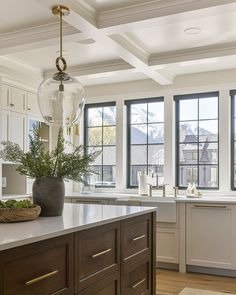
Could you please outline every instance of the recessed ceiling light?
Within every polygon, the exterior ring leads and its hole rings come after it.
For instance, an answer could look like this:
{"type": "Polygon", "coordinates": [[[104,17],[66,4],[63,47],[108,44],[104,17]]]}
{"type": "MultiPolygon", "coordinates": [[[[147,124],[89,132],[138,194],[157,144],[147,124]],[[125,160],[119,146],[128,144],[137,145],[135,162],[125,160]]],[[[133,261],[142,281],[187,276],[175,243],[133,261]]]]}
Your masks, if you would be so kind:
{"type": "Polygon", "coordinates": [[[201,32],[201,28],[197,27],[188,27],[190,28],[186,28],[184,31],[186,34],[193,35],[199,34],[201,32]]]}

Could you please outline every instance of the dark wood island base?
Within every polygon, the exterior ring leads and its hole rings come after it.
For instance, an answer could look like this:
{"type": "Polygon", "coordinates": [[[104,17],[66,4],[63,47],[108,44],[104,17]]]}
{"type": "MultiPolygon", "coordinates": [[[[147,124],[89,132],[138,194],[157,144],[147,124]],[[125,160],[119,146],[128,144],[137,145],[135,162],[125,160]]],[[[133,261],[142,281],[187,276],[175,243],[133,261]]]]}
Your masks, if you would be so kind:
{"type": "Polygon", "coordinates": [[[59,295],[68,295],[72,294],[85,295],[152,295],[156,294],[156,238],[155,233],[156,217],[156,213],[152,212],[138,216],[68,234],[42,241],[6,250],[0,252],[0,295],[47,295],[52,294],[59,295]]]}

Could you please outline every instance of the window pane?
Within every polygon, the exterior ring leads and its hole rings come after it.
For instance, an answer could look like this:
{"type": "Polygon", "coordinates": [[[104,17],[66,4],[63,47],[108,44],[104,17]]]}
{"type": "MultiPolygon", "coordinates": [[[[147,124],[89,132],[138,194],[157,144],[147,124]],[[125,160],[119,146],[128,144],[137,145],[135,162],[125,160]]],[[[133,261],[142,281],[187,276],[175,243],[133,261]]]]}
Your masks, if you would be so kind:
{"type": "Polygon", "coordinates": [[[180,142],[197,142],[198,140],[198,122],[196,121],[192,121],[194,122],[182,122],[180,123],[179,134],[180,142]]]}
{"type": "Polygon", "coordinates": [[[103,145],[115,145],[116,143],[116,127],[103,127],[103,145]]]}
{"type": "Polygon", "coordinates": [[[199,186],[202,187],[211,188],[218,187],[218,170],[217,166],[209,166],[205,165],[203,166],[199,166],[199,186]]]}
{"type": "Polygon", "coordinates": [[[188,144],[180,144],[179,147],[179,163],[182,164],[197,164],[198,158],[198,144],[196,143],[190,143],[188,144]]]}
{"type": "Polygon", "coordinates": [[[104,145],[103,150],[103,165],[115,165],[116,161],[116,147],[105,147],[104,145]]]}
{"type": "Polygon", "coordinates": [[[148,127],[148,142],[149,144],[156,143],[164,143],[164,124],[160,123],[158,124],[149,124],[148,127]]]}
{"type": "Polygon", "coordinates": [[[234,182],[234,187],[236,187],[236,166],[234,164],[234,174],[233,178],[234,182]]]}
{"type": "Polygon", "coordinates": [[[216,143],[212,143],[206,142],[204,143],[200,143],[199,146],[199,163],[202,164],[218,164],[218,144],[216,143]]]}
{"type": "Polygon", "coordinates": [[[131,124],[140,123],[147,123],[147,104],[145,103],[143,104],[135,104],[131,105],[131,124]]]}
{"type": "Polygon", "coordinates": [[[164,122],[164,102],[153,102],[148,104],[148,122],[151,123],[160,122],[164,122]]]}
{"type": "Polygon", "coordinates": [[[147,163],[147,146],[145,145],[140,145],[138,146],[131,146],[131,165],[146,165],[147,163]]]}
{"type": "Polygon", "coordinates": [[[147,125],[145,124],[141,124],[143,125],[132,125],[131,128],[131,144],[146,144],[147,142],[147,125]]]}
{"type": "Polygon", "coordinates": [[[198,100],[196,99],[188,99],[184,100],[180,100],[179,104],[180,106],[180,115],[179,117],[180,121],[195,120],[199,119],[198,118],[198,100]]]}
{"type": "Polygon", "coordinates": [[[158,185],[163,185],[164,183],[164,165],[151,165],[153,166],[148,166],[148,170],[156,173],[157,175],[158,173],[158,185]]]}
{"type": "Polygon", "coordinates": [[[234,119],[234,139],[236,139],[236,119],[234,119]]]}
{"type": "Polygon", "coordinates": [[[105,165],[104,167],[103,165],[103,181],[102,186],[115,186],[116,169],[116,167],[114,166],[109,166],[105,165]]]}
{"type": "Polygon", "coordinates": [[[164,145],[149,145],[148,148],[148,164],[150,165],[154,165],[163,166],[164,164],[164,145]]]}
{"type": "Polygon", "coordinates": [[[142,171],[146,171],[147,167],[145,166],[131,166],[130,177],[130,185],[133,186],[138,186],[138,173],[142,171]]]}
{"type": "Polygon", "coordinates": [[[179,169],[179,185],[182,187],[187,187],[188,185],[188,183],[193,183],[197,184],[198,178],[198,171],[197,167],[191,166],[180,166],[179,169]]]}
{"type": "Polygon", "coordinates": [[[97,187],[115,187],[116,153],[116,106],[105,106],[104,104],[100,104],[100,106],[95,108],[91,105],[87,105],[87,112],[85,112],[86,118],[84,127],[86,131],[86,152],[89,153],[96,151],[101,151],[101,153],[95,160],[90,167],[94,170],[95,173],[86,177],[88,183],[97,187]]]}
{"type": "Polygon", "coordinates": [[[218,117],[218,98],[216,97],[213,97],[209,98],[199,99],[199,119],[217,119],[218,117]]]}
{"type": "MultiPolygon", "coordinates": [[[[102,153],[100,153],[96,158],[94,162],[93,161],[93,165],[102,165],[102,153]]],[[[88,152],[89,154],[95,152],[101,152],[102,150],[102,148],[100,147],[91,147],[93,148],[88,148],[88,152]]]]}
{"type": "Polygon", "coordinates": [[[93,126],[102,126],[102,108],[88,108],[88,127],[93,126]]]}
{"type": "Polygon", "coordinates": [[[102,127],[92,127],[87,129],[88,143],[89,146],[98,146],[102,145],[102,127]]]}
{"type": "Polygon", "coordinates": [[[86,177],[86,182],[87,180],[88,185],[95,185],[96,187],[96,184],[101,183],[102,179],[102,166],[90,166],[92,171],[95,173],[91,175],[86,177]]]}
{"type": "Polygon", "coordinates": [[[116,108],[115,106],[111,106],[109,107],[104,107],[103,110],[103,124],[104,126],[111,125],[116,125],[116,108]]]}
{"type": "Polygon", "coordinates": [[[218,120],[209,120],[205,121],[200,121],[199,124],[199,141],[203,142],[208,141],[218,141],[218,120]]]}

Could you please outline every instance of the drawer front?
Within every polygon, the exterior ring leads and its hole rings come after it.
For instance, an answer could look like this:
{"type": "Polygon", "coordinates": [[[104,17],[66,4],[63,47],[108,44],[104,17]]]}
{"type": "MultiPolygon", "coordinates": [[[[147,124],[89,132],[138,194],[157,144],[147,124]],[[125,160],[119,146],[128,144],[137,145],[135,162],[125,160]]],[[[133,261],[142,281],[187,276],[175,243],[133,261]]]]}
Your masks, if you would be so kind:
{"type": "Polygon", "coordinates": [[[87,230],[76,234],[75,251],[75,269],[76,273],[75,278],[75,282],[77,287],[76,291],[87,287],[91,284],[95,283],[99,279],[101,279],[119,270],[120,250],[119,244],[120,240],[119,233],[120,235],[119,223],[115,223],[99,227],[95,229],[87,230]]]}
{"type": "Polygon", "coordinates": [[[150,263],[151,262],[147,261],[136,266],[131,270],[127,273],[124,273],[122,277],[122,288],[121,286],[122,291],[122,295],[140,295],[140,294],[144,295],[151,294],[151,270],[150,263]]]}
{"type": "Polygon", "coordinates": [[[51,240],[41,242],[6,251],[3,264],[3,285],[4,287],[3,294],[10,295],[30,295],[69,294],[73,294],[73,276],[71,272],[73,271],[73,236],[69,235],[51,240]]]}
{"type": "Polygon", "coordinates": [[[150,215],[145,215],[140,217],[125,221],[122,224],[122,234],[121,232],[122,240],[122,253],[123,257],[122,257],[125,261],[131,258],[134,258],[135,255],[141,254],[150,249],[151,243],[150,236],[151,238],[151,220],[150,215]]]}
{"type": "Polygon", "coordinates": [[[102,280],[88,288],[83,291],[79,292],[78,295],[120,295],[120,284],[119,273],[115,273],[107,278],[102,280]]]}

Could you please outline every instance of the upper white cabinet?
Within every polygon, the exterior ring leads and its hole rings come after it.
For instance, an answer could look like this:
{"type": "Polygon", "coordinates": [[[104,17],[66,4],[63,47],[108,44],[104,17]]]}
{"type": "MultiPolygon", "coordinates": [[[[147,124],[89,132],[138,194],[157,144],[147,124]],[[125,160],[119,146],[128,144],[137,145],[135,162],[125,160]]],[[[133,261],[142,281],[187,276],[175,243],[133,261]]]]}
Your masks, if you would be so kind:
{"type": "Polygon", "coordinates": [[[1,96],[2,108],[18,112],[25,112],[26,98],[26,91],[25,91],[21,89],[2,84],[1,90],[1,96]]]}
{"type": "Polygon", "coordinates": [[[190,202],[187,206],[186,231],[186,261],[188,265],[229,269],[236,269],[236,205],[214,204],[191,204],[190,202]]]}
{"type": "Polygon", "coordinates": [[[28,92],[27,95],[27,113],[38,114],[40,114],[40,112],[38,104],[37,95],[34,93],[32,93],[28,92]]]}

